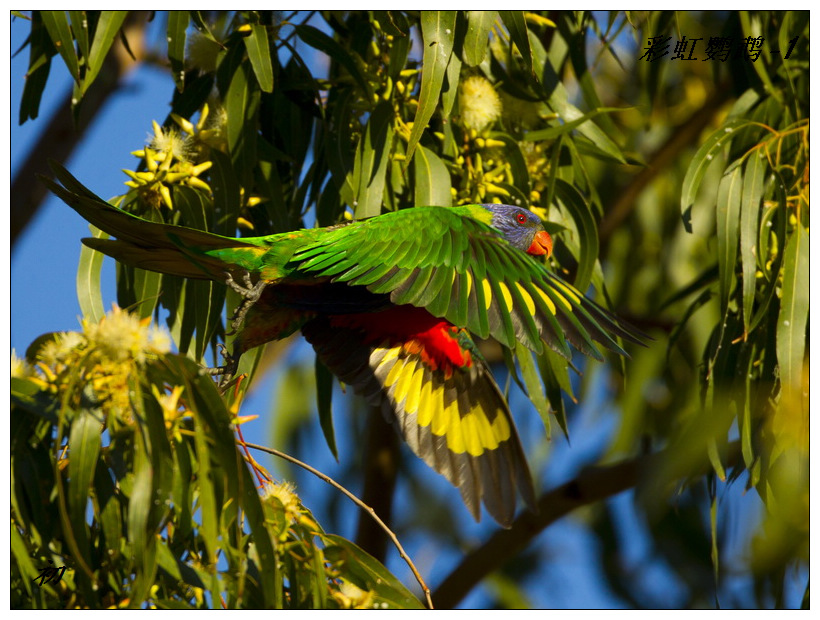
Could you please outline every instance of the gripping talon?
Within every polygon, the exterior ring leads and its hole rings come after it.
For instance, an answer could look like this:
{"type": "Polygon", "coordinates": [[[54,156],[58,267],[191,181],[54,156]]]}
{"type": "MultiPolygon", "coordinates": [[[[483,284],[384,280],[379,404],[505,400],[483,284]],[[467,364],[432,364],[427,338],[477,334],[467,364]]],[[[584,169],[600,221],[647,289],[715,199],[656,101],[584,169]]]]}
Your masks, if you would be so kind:
{"type": "Polygon", "coordinates": [[[219,350],[224,360],[224,365],[213,368],[207,368],[206,370],[209,375],[216,376],[221,375],[222,377],[219,382],[219,387],[222,391],[230,384],[234,377],[238,368],[238,361],[233,358],[228,351],[226,346],[222,343],[218,343],[219,350]]]}
{"type": "Polygon", "coordinates": [[[263,280],[259,280],[256,284],[254,284],[248,271],[245,271],[242,276],[244,286],[235,281],[231,273],[226,272],[226,285],[243,297],[243,301],[236,308],[231,318],[231,331],[226,335],[233,335],[237,333],[243,324],[248,311],[259,299],[267,283],[263,280]]]}

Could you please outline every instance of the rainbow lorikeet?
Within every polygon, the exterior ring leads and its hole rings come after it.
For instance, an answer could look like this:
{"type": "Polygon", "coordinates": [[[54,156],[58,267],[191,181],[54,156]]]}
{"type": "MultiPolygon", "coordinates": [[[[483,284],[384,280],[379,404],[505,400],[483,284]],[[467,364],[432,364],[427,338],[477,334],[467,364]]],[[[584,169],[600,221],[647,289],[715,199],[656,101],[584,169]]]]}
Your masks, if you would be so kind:
{"type": "Polygon", "coordinates": [[[62,169],[55,172],[65,188],[46,178],[49,188],[93,225],[114,236],[117,240],[83,239],[83,243],[126,264],[166,274],[225,282],[245,294],[232,354],[234,361],[246,350],[301,330],[327,368],[383,412],[414,452],[458,488],[468,509],[478,520],[481,502],[499,523],[508,527],[515,513],[516,488],[530,508],[536,504],[533,483],[507,403],[471,336],[494,339],[510,349],[519,342],[540,353],[544,343],[569,359],[569,343],[586,354],[602,359],[595,342],[624,355],[615,337],[639,342],[639,334],[551,273],[535,256],[551,254],[552,240],[535,214],[523,208],[498,204],[414,208],[338,225],[249,238],[230,238],[188,228],[146,221],[103,202],[62,169]]]}

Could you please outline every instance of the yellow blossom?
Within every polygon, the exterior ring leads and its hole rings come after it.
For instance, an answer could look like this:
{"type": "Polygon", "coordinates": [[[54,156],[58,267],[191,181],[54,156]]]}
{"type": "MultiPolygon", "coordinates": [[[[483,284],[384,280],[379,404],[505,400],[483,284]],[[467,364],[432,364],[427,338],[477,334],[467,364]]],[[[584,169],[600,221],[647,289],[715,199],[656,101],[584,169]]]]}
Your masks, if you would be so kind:
{"type": "Polygon", "coordinates": [[[332,593],[333,598],[339,603],[340,607],[347,609],[368,609],[373,607],[374,600],[374,592],[363,590],[351,582],[342,579],[338,590],[332,593]]]}
{"type": "Polygon", "coordinates": [[[171,128],[163,129],[155,120],[153,123],[153,137],[149,133],[150,141],[149,145],[152,150],[166,154],[165,162],[169,154],[174,158],[181,161],[187,161],[190,149],[189,139],[181,134],[176,128],[171,128]]]}
{"type": "Polygon", "coordinates": [[[301,502],[295,491],[295,484],[288,481],[284,481],[280,483],[271,483],[266,485],[262,497],[263,501],[272,497],[278,499],[284,507],[286,515],[289,519],[297,519],[301,511],[301,502]]]}
{"type": "Polygon", "coordinates": [[[154,354],[162,354],[170,351],[170,338],[167,331],[150,324],[150,318],[141,320],[137,316],[124,311],[114,305],[112,312],[108,313],[98,324],[85,323],[84,330],[89,343],[98,348],[104,357],[116,362],[120,362],[132,359],[140,363],[145,361],[147,355],[154,354]]]}
{"type": "Polygon", "coordinates": [[[18,357],[14,349],[12,349],[11,356],[11,362],[10,366],[11,373],[11,377],[16,378],[26,378],[32,374],[32,369],[26,360],[18,357]]]}
{"type": "Polygon", "coordinates": [[[463,81],[459,88],[459,101],[461,120],[465,128],[480,133],[497,121],[502,111],[501,99],[489,81],[482,76],[472,76],[463,81]]]}

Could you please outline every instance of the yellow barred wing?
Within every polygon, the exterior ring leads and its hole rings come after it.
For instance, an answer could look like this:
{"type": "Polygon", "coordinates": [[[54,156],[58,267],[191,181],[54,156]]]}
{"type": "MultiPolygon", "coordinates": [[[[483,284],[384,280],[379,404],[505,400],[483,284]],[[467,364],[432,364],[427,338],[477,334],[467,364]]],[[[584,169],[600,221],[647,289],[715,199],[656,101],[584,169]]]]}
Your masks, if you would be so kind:
{"type": "Polygon", "coordinates": [[[464,503],[478,521],[482,502],[497,522],[507,527],[512,523],[516,505],[516,487],[529,507],[535,507],[535,496],[529,468],[507,404],[484,361],[474,356],[468,366],[442,368],[430,363],[423,344],[413,340],[391,344],[388,340],[367,345],[360,331],[330,324],[327,318],[317,318],[304,326],[302,331],[325,365],[371,404],[380,408],[415,454],[459,489],[464,503]]]}

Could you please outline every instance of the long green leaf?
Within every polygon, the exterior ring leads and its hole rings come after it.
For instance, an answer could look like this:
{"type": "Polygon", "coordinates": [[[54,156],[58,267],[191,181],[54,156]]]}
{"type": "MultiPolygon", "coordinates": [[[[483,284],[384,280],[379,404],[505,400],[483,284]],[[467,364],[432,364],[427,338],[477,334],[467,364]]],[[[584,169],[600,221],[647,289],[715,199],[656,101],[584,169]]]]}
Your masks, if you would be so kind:
{"type": "MultiPolygon", "coordinates": [[[[80,251],[80,259],[77,272],[76,285],[78,300],[83,317],[94,323],[98,323],[105,314],[100,285],[100,275],[104,257],[103,254],[83,245],[80,251]]],[[[93,238],[108,238],[107,234],[93,226],[89,225],[93,238]]]]}
{"type": "Polygon", "coordinates": [[[422,11],[421,23],[424,46],[421,87],[419,97],[419,102],[409,140],[406,157],[408,163],[412,158],[421,137],[437,107],[449,60],[452,53],[455,34],[456,11],[422,11]]]}
{"type": "Polygon", "coordinates": [[[525,141],[538,141],[551,140],[565,134],[569,133],[600,114],[607,114],[611,113],[622,112],[625,108],[619,108],[605,107],[593,110],[590,112],[574,119],[555,126],[544,129],[531,131],[525,133],[522,139],[525,141]]]}
{"type": "Polygon", "coordinates": [[[536,79],[538,79],[533,70],[533,54],[530,45],[530,39],[525,17],[523,11],[498,11],[499,15],[510,33],[510,37],[512,41],[516,45],[524,60],[525,66],[530,75],[536,79]]]}
{"type": "Polygon", "coordinates": [[[315,369],[317,400],[317,406],[320,420],[320,424],[326,441],[335,459],[338,461],[338,452],[336,444],[332,415],[332,389],[334,381],[333,376],[317,356],[315,363],[315,369]]]}
{"type": "MultiPolygon", "coordinates": [[[[577,13],[567,11],[561,13],[558,25],[559,30],[567,42],[567,50],[586,105],[593,110],[603,109],[602,103],[597,91],[593,77],[586,60],[587,44],[586,36],[587,28],[579,27],[577,13]]],[[[615,124],[609,116],[604,116],[599,121],[602,129],[610,135],[617,135],[617,129],[615,124]]]]}
{"type": "Polygon", "coordinates": [[[447,66],[446,77],[441,96],[442,106],[442,118],[449,119],[456,100],[461,72],[462,62],[461,58],[456,53],[452,53],[447,66]]]}
{"type": "MultiPolygon", "coordinates": [[[[525,196],[529,197],[531,189],[531,182],[526,160],[522,151],[521,146],[517,140],[507,133],[497,132],[489,132],[488,137],[504,142],[505,146],[504,156],[506,160],[510,165],[511,171],[513,176],[514,184],[525,196]]],[[[549,204],[548,201],[543,204],[549,204]]]]}
{"type": "Polygon", "coordinates": [[[735,280],[734,270],[737,258],[739,235],[739,223],[743,178],[741,166],[735,166],[731,171],[724,175],[719,184],[716,211],[716,225],[718,256],[719,282],[721,315],[725,316],[728,307],[731,290],[735,280]]]}
{"type": "MultiPolygon", "coordinates": [[[[84,553],[89,553],[87,533],[86,512],[90,498],[90,491],[101,446],[102,421],[88,410],[83,409],[78,414],[71,426],[69,438],[70,453],[68,474],[69,480],[67,496],[71,523],[80,548],[84,553]]],[[[83,558],[87,564],[92,565],[91,556],[83,558]]]]}
{"type": "Polygon", "coordinates": [[[806,229],[798,222],[786,246],[783,268],[782,295],[780,312],[778,316],[776,347],[782,393],[781,400],[784,406],[802,412],[803,401],[807,401],[807,396],[802,393],[804,366],[804,353],[807,340],[806,329],[810,299],[810,266],[809,235],[806,229]]]}
{"type": "Polygon", "coordinates": [[[355,201],[354,218],[359,219],[380,215],[382,207],[387,168],[393,137],[393,127],[394,115],[392,105],[386,101],[381,101],[368,119],[363,139],[358,145],[354,171],[354,182],[357,186],[355,201]]]}
{"type": "Polygon", "coordinates": [[[87,58],[89,54],[90,48],[87,16],[86,11],[78,10],[72,10],[68,12],[74,38],[75,38],[81,57],[87,58]]]}
{"type": "Polygon", "coordinates": [[[227,136],[230,155],[234,170],[241,186],[247,188],[251,186],[253,171],[256,164],[256,153],[258,126],[258,111],[260,100],[260,91],[252,87],[251,69],[247,62],[242,62],[233,73],[224,101],[227,118],[227,136]]]}
{"type": "MultiPolygon", "coordinates": [[[[569,95],[566,89],[549,60],[543,46],[534,33],[530,31],[529,36],[533,51],[534,72],[541,77],[544,92],[549,93],[548,106],[567,124],[573,122],[584,117],[584,113],[569,101],[569,95]]],[[[592,120],[588,118],[577,125],[579,133],[590,140],[591,144],[590,154],[600,157],[626,163],[623,152],[613,140],[592,120]]]]}
{"type": "Polygon", "coordinates": [[[168,17],[167,28],[168,58],[170,62],[172,76],[179,92],[184,91],[184,80],[185,76],[184,65],[184,57],[186,42],[186,31],[189,19],[188,12],[184,11],[175,10],[169,12],[168,17]]]}
{"type": "Polygon", "coordinates": [[[585,291],[589,286],[599,249],[599,243],[597,229],[589,204],[576,188],[561,179],[556,179],[555,196],[569,213],[575,223],[579,233],[578,248],[578,269],[574,283],[575,287],[581,291],[585,291]]]}
{"type": "Polygon", "coordinates": [[[326,544],[325,557],[333,564],[339,566],[342,573],[364,590],[369,590],[374,593],[375,603],[384,603],[386,607],[404,609],[420,609],[424,607],[419,600],[394,576],[376,559],[350,541],[334,534],[322,534],[321,537],[326,544]]]}
{"type": "Polygon", "coordinates": [[[517,342],[516,345],[516,357],[518,361],[522,378],[526,387],[529,398],[535,407],[545,425],[545,428],[550,429],[550,410],[544,386],[538,373],[532,356],[532,352],[522,344],[517,342]]]}
{"type": "Polygon", "coordinates": [[[44,27],[39,10],[32,13],[32,26],[29,44],[30,52],[30,59],[22,94],[18,121],[21,125],[28,119],[34,120],[38,117],[41,98],[50,73],[51,59],[56,52],[47,31],[44,27]]]}
{"type": "Polygon", "coordinates": [[[415,206],[452,206],[451,180],[449,172],[443,163],[434,152],[421,145],[417,152],[417,156],[414,162],[414,169],[416,177],[415,194],[415,206]]]}
{"type": "Polygon", "coordinates": [[[323,32],[310,25],[300,25],[295,27],[296,34],[306,44],[326,54],[333,60],[337,62],[347,70],[365,94],[370,99],[372,95],[372,88],[358,65],[348,51],[332,38],[323,32]]]}
{"type": "Polygon", "coordinates": [[[273,69],[271,59],[270,46],[266,26],[262,24],[251,24],[251,33],[244,40],[250,61],[260,87],[262,91],[269,93],[273,91],[274,81],[273,69]]]}
{"type": "Polygon", "coordinates": [[[760,216],[764,185],[764,176],[768,165],[761,150],[752,153],[746,164],[743,181],[740,220],[740,249],[742,272],[742,302],[745,331],[748,332],[752,319],[752,313],[755,294],[758,246],[758,224],[760,216]]]}
{"type": "Polygon", "coordinates": [[[753,124],[743,119],[734,119],[727,122],[707,138],[695,154],[690,163],[684,178],[681,193],[681,210],[687,232],[691,232],[691,208],[694,203],[700,184],[707,169],[714,159],[716,154],[728,144],[738,130],[753,124]]]}
{"type": "Polygon", "coordinates": [[[79,64],[70,27],[64,11],[41,11],[40,14],[43,22],[57,50],[65,62],[68,69],[75,81],[80,82],[79,64]]]}
{"type": "Polygon", "coordinates": [[[85,94],[98,75],[106,56],[126,17],[128,11],[102,11],[98,20],[88,57],[88,68],[83,78],[81,88],[81,95],[85,94]]]}
{"type": "Polygon", "coordinates": [[[465,64],[472,67],[478,66],[483,61],[487,51],[489,34],[497,15],[497,11],[467,11],[467,29],[464,41],[462,58],[465,64]]]}

